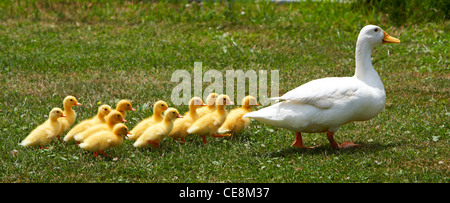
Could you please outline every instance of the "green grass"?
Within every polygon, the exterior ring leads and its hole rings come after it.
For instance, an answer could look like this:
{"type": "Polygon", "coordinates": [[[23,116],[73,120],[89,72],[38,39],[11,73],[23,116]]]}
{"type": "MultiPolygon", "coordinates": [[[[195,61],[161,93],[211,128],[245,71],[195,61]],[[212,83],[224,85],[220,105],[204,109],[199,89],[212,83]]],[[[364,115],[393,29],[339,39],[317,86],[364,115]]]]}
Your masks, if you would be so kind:
{"type": "MultiPolygon", "coordinates": [[[[400,26],[386,13],[361,11],[349,4],[304,2],[295,4],[210,2],[201,4],[183,2],[177,3],[145,3],[138,1],[57,1],[32,0],[15,2],[7,1],[0,3],[0,82],[1,87],[0,108],[0,182],[445,182],[449,182],[449,99],[450,85],[448,20],[444,19],[419,21],[407,20],[400,26]],[[378,24],[391,35],[400,39],[403,43],[378,46],[373,54],[373,65],[383,80],[387,94],[387,105],[383,112],[370,121],[346,124],[336,135],[337,142],[350,141],[363,145],[359,148],[343,150],[332,149],[324,134],[304,134],[304,144],[320,146],[309,150],[290,148],[295,133],[284,129],[277,129],[253,120],[249,129],[234,139],[208,139],[206,146],[198,136],[189,136],[186,144],[178,144],[168,139],[163,142],[160,150],[135,149],[128,140],[121,146],[108,152],[119,159],[96,159],[92,154],[78,148],[73,144],[53,142],[44,150],[24,148],[17,144],[34,128],[43,121],[51,108],[62,107],[62,99],[67,95],[75,95],[83,106],[73,108],[78,112],[77,122],[94,115],[99,102],[114,106],[119,99],[130,99],[137,111],[127,114],[127,124],[130,128],[153,112],[148,105],[162,98],[171,105],[170,93],[177,84],[169,82],[172,72],[178,69],[193,71],[194,61],[203,62],[203,70],[280,70],[280,95],[310,80],[330,76],[350,76],[354,74],[354,49],[359,30],[366,24],[378,24]]],[[[187,106],[174,106],[182,112],[187,111],[187,106]]]]}

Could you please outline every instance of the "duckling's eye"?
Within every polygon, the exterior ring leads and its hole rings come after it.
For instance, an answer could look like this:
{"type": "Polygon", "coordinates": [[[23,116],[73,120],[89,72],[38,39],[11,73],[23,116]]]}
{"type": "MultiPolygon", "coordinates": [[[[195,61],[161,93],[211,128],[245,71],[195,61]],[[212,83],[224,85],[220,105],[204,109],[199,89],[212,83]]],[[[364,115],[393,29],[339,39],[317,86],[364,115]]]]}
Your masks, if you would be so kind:
{"type": "Polygon", "coordinates": [[[378,28],[375,28],[374,31],[377,32],[378,32],[378,28]]]}
{"type": "Polygon", "coordinates": [[[117,115],[117,117],[120,117],[120,115],[117,115]]]}
{"type": "Polygon", "coordinates": [[[127,106],[130,106],[128,103],[127,106]]]}
{"type": "Polygon", "coordinates": [[[107,111],[106,107],[104,110],[107,111]]]}
{"type": "Polygon", "coordinates": [[[58,111],[56,111],[56,113],[61,113],[58,111]]]}
{"type": "Polygon", "coordinates": [[[161,106],[164,106],[162,103],[161,106]]]}
{"type": "Polygon", "coordinates": [[[174,114],[175,114],[175,112],[171,112],[174,114]]]}

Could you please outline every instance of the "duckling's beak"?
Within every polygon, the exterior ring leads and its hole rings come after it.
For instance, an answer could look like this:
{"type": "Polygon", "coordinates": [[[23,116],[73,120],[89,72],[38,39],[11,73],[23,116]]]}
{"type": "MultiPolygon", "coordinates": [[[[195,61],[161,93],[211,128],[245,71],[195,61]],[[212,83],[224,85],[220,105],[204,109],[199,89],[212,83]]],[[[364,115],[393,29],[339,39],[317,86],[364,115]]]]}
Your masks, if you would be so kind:
{"type": "Polygon", "coordinates": [[[68,116],[62,113],[60,117],[66,117],[68,116]]]}
{"type": "Polygon", "coordinates": [[[235,104],[231,101],[227,102],[227,105],[233,105],[235,104]]]}
{"type": "Polygon", "coordinates": [[[390,43],[400,43],[400,40],[387,34],[384,30],[383,33],[384,31],[384,39],[383,37],[382,42],[383,44],[390,43]]]}
{"type": "Polygon", "coordinates": [[[76,101],[75,106],[78,106],[83,105],[81,103],[77,102],[76,101]]]}
{"type": "Polygon", "coordinates": [[[169,107],[166,106],[164,110],[167,110],[169,107]]]}
{"type": "Polygon", "coordinates": [[[131,111],[137,111],[132,107],[131,107],[131,111]]]}
{"type": "Polygon", "coordinates": [[[202,105],[200,106],[208,106],[206,104],[202,102],[202,105]]]}
{"type": "Polygon", "coordinates": [[[120,121],[124,122],[128,122],[126,120],[122,118],[123,119],[120,121]]]}
{"type": "Polygon", "coordinates": [[[127,130],[127,135],[126,133],[125,137],[128,138],[128,135],[132,135],[132,133],[128,131],[127,130]]]}
{"type": "Polygon", "coordinates": [[[182,117],[179,113],[177,116],[177,118],[183,118],[183,115],[182,117]]]}

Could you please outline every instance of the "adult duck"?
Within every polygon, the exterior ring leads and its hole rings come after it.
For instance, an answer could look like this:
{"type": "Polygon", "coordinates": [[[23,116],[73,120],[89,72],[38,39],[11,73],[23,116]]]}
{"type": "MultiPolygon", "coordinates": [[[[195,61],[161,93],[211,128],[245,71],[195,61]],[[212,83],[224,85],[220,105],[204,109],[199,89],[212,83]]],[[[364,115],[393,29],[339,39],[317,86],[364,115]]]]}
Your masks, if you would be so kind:
{"type": "Polygon", "coordinates": [[[338,145],[334,139],[334,135],[342,125],[355,121],[365,121],[373,118],[379,114],[384,108],[386,100],[385,90],[382,81],[372,65],[371,58],[371,52],[377,45],[388,43],[400,43],[400,40],[390,36],[378,26],[372,25],[367,25],[360,31],[356,45],[356,68],[354,77],[330,77],[314,80],[304,84],[288,92],[281,97],[271,98],[281,101],[271,106],[244,115],[244,117],[249,117],[264,123],[274,126],[288,129],[296,132],[296,138],[292,146],[303,148],[308,148],[303,145],[301,133],[326,133],[328,140],[333,148],[342,148],[360,146],[351,142],[345,142],[338,145]]]}

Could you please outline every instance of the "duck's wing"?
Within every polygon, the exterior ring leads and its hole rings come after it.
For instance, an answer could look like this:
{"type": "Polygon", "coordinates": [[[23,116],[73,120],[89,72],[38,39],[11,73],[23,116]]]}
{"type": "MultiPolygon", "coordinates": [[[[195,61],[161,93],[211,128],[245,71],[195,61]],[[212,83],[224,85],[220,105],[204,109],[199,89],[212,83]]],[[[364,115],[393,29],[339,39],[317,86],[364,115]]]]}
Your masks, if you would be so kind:
{"type": "Polygon", "coordinates": [[[300,102],[298,103],[312,105],[319,108],[326,109],[330,108],[335,105],[338,101],[347,99],[355,95],[355,93],[358,89],[358,85],[354,84],[355,80],[350,77],[331,77],[329,78],[324,78],[311,81],[300,86],[288,92],[280,97],[270,98],[276,100],[286,100],[300,102]]]}

